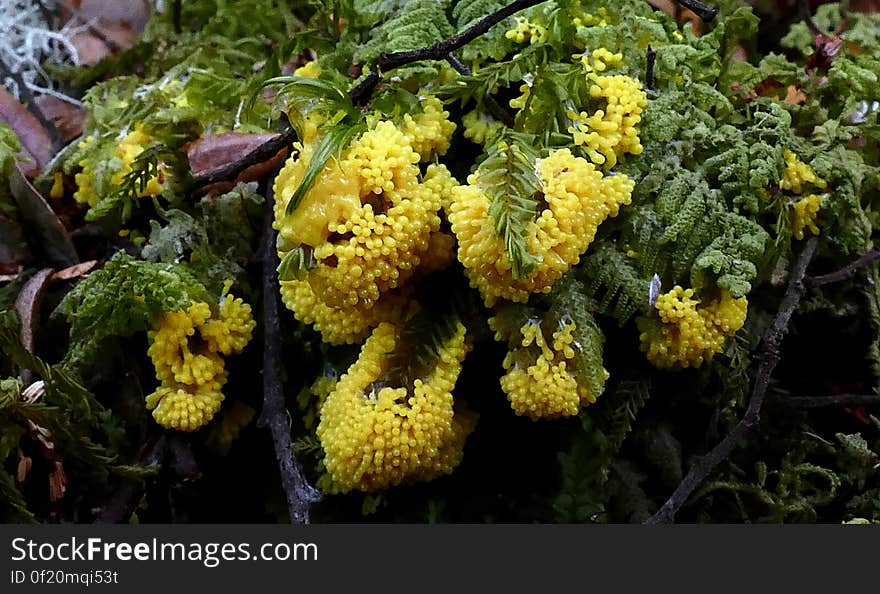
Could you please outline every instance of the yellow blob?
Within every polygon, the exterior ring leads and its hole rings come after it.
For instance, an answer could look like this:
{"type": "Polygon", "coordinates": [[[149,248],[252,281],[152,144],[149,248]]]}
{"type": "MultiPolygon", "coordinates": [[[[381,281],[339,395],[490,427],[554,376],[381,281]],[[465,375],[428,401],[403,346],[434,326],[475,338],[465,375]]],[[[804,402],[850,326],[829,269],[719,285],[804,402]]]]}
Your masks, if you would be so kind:
{"type": "Polygon", "coordinates": [[[822,205],[823,199],[823,195],[811,194],[794,203],[791,208],[791,226],[792,234],[797,240],[802,240],[807,229],[814,235],[819,235],[820,230],[817,224],[819,211],[822,205]]]}
{"type": "Polygon", "coordinates": [[[641,349],[647,353],[648,360],[658,368],[675,369],[700,366],[704,362],[723,350],[726,339],[734,335],[745,324],[748,302],[745,297],[734,298],[724,289],[719,298],[708,302],[702,302],[694,297],[693,289],[686,290],[676,285],[670,292],[660,295],[654,305],[660,316],[638,318],[637,323],[640,333],[641,349]]]}
{"type": "Polygon", "coordinates": [[[145,401],[157,422],[166,427],[190,432],[208,423],[219,409],[224,397],[222,391],[227,376],[222,356],[240,352],[250,339],[255,324],[250,314],[250,306],[227,294],[219,305],[219,317],[212,319],[211,307],[205,302],[195,302],[185,311],[167,312],[162,315],[156,328],[149,336],[151,342],[148,352],[161,385],[145,401]]]}
{"type": "Polygon", "coordinates": [[[444,155],[449,148],[452,136],[456,128],[456,124],[448,119],[450,113],[444,110],[442,102],[436,96],[429,96],[422,100],[423,112],[414,116],[405,114],[402,129],[408,137],[409,143],[413,150],[420,155],[421,162],[427,162],[435,155],[444,155]]]}
{"type": "Polygon", "coordinates": [[[452,336],[440,347],[436,365],[425,378],[415,379],[411,388],[384,385],[383,378],[388,371],[389,357],[396,347],[398,330],[394,325],[383,323],[377,327],[362,348],[359,358],[341,378],[322,406],[317,434],[325,453],[325,465],[332,481],[331,490],[377,491],[399,484],[429,480],[452,472],[461,459],[464,442],[473,425],[473,418],[454,413],[452,392],[468,349],[465,326],[458,322],[452,336]]]}
{"type": "Polygon", "coordinates": [[[633,182],[623,175],[605,176],[583,158],[574,157],[568,149],[560,149],[536,163],[542,194],[535,220],[530,226],[526,238],[529,251],[542,259],[534,271],[523,279],[514,278],[511,264],[506,253],[503,238],[496,233],[495,222],[490,213],[490,199],[481,185],[479,171],[469,177],[467,186],[452,188],[452,201],[448,213],[452,228],[459,242],[458,259],[464,265],[472,286],[479,289],[486,304],[490,307],[499,298],[525,303],[531,293],[550,291],[554,282],[579,261],[581,255],[593,240],[598,227],[608,216],[617,216],[620,206],[630,204],[633,182]]]}
{"type": "Polygon", "coordinates": [[[516,26],[505,33],[505,37],[519,43],[523,43],[527,41],[531,44],[537,44],[544,43],[547,39],[547,29],[542,25],[520,16],[515,17],[516,26]]]}
{"type": "Polygon", "coordinates": [[[573,136],[574,143],[584,148],[592,161],[609,169],[615,166],[620,158],[627,153],[637,155],[642,153],[643,149],[638,134],[637,126],[641,120],[641,114],[647,106],[647,97],[639,81],[623,75],[595,77],[590,93],[593,98],[606,100],[605,110],[597,110],[592,116],[584,112],[577,113],[571,110],[567,114],[573,124],[567,129],[573,136]]]}
{"type": "Polygon", "coordinates": [[[827,185],[826,181],[818,176],[810,166],[800,161],[796,154],[791,151],[786,149],[783,154],[786,163],[786,167],[779,185],[781,189],[789,191],[794,194],[799,195],[803,193],[806,185],[811,184],[817,188],[821,189],[825,189],[827,185]]]}
{"type": "Polygon", "coordinates": [[[464,128],[463,136],[478,144],[482,144],[499,129],[503,125],[491,116],[476,110],[469,112],[462,117],[462,124],[464,128]]]}

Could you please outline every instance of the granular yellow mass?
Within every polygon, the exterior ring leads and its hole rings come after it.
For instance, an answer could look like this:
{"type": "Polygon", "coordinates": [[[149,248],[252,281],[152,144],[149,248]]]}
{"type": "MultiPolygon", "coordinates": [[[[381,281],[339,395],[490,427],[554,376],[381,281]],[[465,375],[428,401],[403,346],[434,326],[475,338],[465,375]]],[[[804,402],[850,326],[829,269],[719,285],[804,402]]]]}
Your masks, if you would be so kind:
{"type": "Polygon", "coordinates": [[[629,204],[634,183],[624,175],[605,176],[585,159],[573,156],[568,149],[560,149],[537,161],[536,168],[540,181],[539,207],[534,222],[529,226],[526,240],[530,252],[540,258],[540,262],[530,274],[520,280],[514,277],[503,239],[496,231],[495,222],[490,214],[491,199],[480,184],[480,170],[468,178],[468,185],[453,188],[449,219],[459,243],[458,258],[465,268],[473,286],[479,289],[487,305],[491,305],[499,298],[525,303],[531,293],[550,291],[554,282],[576,263],[593,240],[598,226],[609,216],[616,216],[621,205],[629,204]]]}
{"type": "Polygon", "coordinates": [[[397,345],[398,327],[384,323],[378,326],[364,344],[358,359],[341,378],[322,406],[317,434],[325,453],[325,465],[335,490],[378,491],[398,484],[429,480],[451,472],[461,459],[464,442],[473,425],[472,418],[454,412],[452,392],[468,349],[465,326],[458,322],[453,333],[438,349],[436,363],[425,377],[415,379],[410,387],[386,385],[384,378],[389,371],[390,357],[397,345]]]}
{"type": "Polygon", "coordinates": [[[647,106],[647,97],[639,81],[623,75],[594,77],[590,93],[593,98],[605,101],[605,109],[599,109],[591,115],[585,112],[568,111],[568,116],[573,123],[568,129],[576,145],[583,146],[592,161],[609,169],[615,166],[620,158],[627,153],[637,155],[642,153],[643,149],[638,134],[637,126],[641,120],[641,114],[647,106]]]}
{"type": "Polygon", "coordinates": [[[658,297],[654,306],[659,315],[639,318],[637,324],[640,331],[641,349],[647,353],[648,360],[658,368],[677,369],[689,367],[697,367],[723,349],[726,339],[734,335],[745,324],[748,302],[745,297],[733,298],[728,291],[722,290],[719,298],[706,302],[694,298],[694,290],[675,286],[672,290],[658,297]]]}
{"type": "Polygon", "coordinates": [[[209,303],[195,302],[185,311],[167,312],[162,315],[155,330],[149,336],[151,344],[147,352],[153,362],[160,387],[146,398],[147,409],[153,410],[153,418],[164,427],[186,431],[193,431],[207,424],[219,409],[224,398],[222,388],[228,378],[222,356],[240,352],[250,340],[255,323],[251,316],[250,306],[227,294],[218,305],[218,315],[214,318],[209,303]]]}

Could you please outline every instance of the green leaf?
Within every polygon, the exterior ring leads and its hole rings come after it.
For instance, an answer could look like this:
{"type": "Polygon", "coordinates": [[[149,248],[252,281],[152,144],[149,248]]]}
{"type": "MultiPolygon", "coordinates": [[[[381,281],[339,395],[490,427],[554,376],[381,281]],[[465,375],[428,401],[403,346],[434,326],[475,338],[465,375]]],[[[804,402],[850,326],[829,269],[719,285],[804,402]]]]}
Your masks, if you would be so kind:
{"type": "Polygon", "coordinates": [[[513,276],[518,279],[526,278],[540,264],[541,258],[529,251],[526,236],[534,222],[538,201],[536,197],[540,186],[540,181],[535,170],[535,164],[538,154],[534,148],[534,136],[504,131],[489,148],[486,158],[479,167],[478,185],[488,194],[491,200],[489,212],[494,221],[496,234],[503,239],[506,254],[511,264],[513,276]]]}

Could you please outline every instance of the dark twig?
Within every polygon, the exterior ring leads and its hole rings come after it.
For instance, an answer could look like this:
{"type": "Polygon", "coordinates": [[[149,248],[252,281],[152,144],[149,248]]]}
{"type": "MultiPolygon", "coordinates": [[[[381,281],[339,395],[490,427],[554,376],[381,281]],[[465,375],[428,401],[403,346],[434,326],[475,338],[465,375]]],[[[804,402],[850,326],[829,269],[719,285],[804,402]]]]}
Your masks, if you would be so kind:
{"type": "Polygon", "coordinates": [[[320,500],[322,494],[308,483],[294,455],[290,435],[289,418],[285,403],[280,375],[281,345],[280,324],[278,312],[278,299],[279,287],[277,277],[276,233],[272,226],[274,196],[270,185],[267,191],[266,216],[264,238],[261,246],[263,305],[264,354],[263,367],[263,408],[257,426],[270,428],[284,490],[287,498],[291,523],[302,524],[309,523],[309,511],[311,504],[320,500]]]}
{"type": "Polygon", "coordinates": [[[810,4],[809,0],[797,0],[797,4],[799,16],[804,22],[807,27],[814,36],[823,36],[827,35],[821,31],[815,23],[812,18],[810,4]]]}
{"type": "Polygon", "coordinates": [[[194,177],[192,189],[197,190],[211,184],[234,179],[242,172],[252,166],[266,161],[272,158],[281,150],[291,145],[297,137],[294,127],[288,127],[277,136],[258,146],[237,160],[203,174],[194,177]]]}
{"type": "Polygon", "coordinates": [[[363,81],[350,91],[349,95],[356,106],[364,103],[379,80],[379,72],[386,72],[413,62],[425,60],[446,60],[451,53],[484,34],[495,25],[514,14],[520,11],[543,2],[545,0],[516,0],[495,12],[485,16],[473,25],[445,40],[440,41],[432,45],[412,50],[381,54],[377,65],[363,81]]]}
{"type": "Polygon", "coordinates": [[[712,21],[717,15],[720,10],[716,7],[705,4],[697,0],[675,0],[677,4],[679,4],[695,13],[702,21],[707,23],[712,21]]]}
{"type": "Polygon", "coordinates": [[[801,409],[808,409],[838,406],[863,406],[880,405],[880,395],[872,394],[836,394],[838,395],[816,396],[801,396],[791,397],[781,396],[775,399],[776,401],[791,407],[801,409]]]}
{"type": "MultiPolygon", "coordinates": [[[[485,17],[470,27],[448,39],[420,49],[381,55],[376,69],[371,70],[360,82],[349,91],[349,97],[356,106],[366,103],[381,78],[378,72],[385,72],[409,63],[422,60],[447,60],[455,69],[457,64],[465,68],[451,53],[483,34],[496,24],[519,11],[541,3],[545,0],[516,0],[509,5],[485,17]]],[[[295,140],[296,134],[292,128],[288,128],[277,137],[258,147],[238,160],[218,169],[194,178],[192,190],[197,190],[211,184],[232,179],[250,166],[266,161],[295,140]]],[[[513,117],[496,103],[489,101],[487,104],[493,115],[508,126],[513,124],[513,117]]]]}
{"type": "Polygon", "coordinates": [[[873,248],[864,255],[836,271],[824,275],[816,276],[806,276],[803,282],[806,287],[812,288],[845,280],[853,275],[860,269],[868,266],[880,258],[880,248],[873,248]]]}
{"type": "Polygon", "coordinates": [[[471,75],[471,69],[463,63],[453,54],[449,54],[446,58],[446,60],[455,71],[465,76],[471,75]]]}
{"type": "Polygon", "coordinates": [[[645,87],[650,94],[656,94],[655,64],[657,52],[649,45],[646,51],[646,64],[645,83],[645,87]]]}
{"type": "Polygon", "coordinates": [[[673,521],[677,512],[686,502],[695,489],[699,487],[713,470],[726,459],[745,437],[757,426],[760,416],[760,412],[772,374],[780,358],[779,349],[790,320],[806,289],[803,282],[806,271],[816,249],[817,237],[807,241],[790,274],[787,289],[776,314],[764,335],[756,379],[745,415],[726,437],[694,465],[670,497],[652,517],[647,520],[647,524],[669,523],[673,521]]]}

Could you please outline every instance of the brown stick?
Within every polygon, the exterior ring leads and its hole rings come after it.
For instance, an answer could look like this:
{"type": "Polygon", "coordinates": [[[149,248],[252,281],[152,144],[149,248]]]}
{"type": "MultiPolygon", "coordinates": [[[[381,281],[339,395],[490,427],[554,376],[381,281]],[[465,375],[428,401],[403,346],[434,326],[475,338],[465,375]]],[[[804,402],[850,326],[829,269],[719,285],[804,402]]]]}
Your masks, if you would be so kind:
{"type": "Polygon", "coordinates": [[[800,396],[788,397],[782,396],[777,398],[776,401],[791,407],[801,409],[808,409],[838,406],[867,406],[880,405],[880,395],[874,394],[836,394],[838,395],[814,396],[800,396]]]}
{"type": "Polygon", "coordinates": [[[686,502],[695,489],[699,487],[716,467],[727,458],[738,445],[759,424],[760,412],[772,374],[780,358],[779,348],[793,314],[806,290],[803,281],[808,266],[815,252],[817,241],[815,237],[807,241],[790,274],[788,286],[775,317],[765,333],[760,354],[760,362],[756,379],[745,415],[729,434],[707,454],[694,465],[670,497],[652,517],[647,520],[645,524],[657,524],[673,522],[678,511],[686,502]]]}
{"type": "Polygon", "coordinates": [[[838,270],[824,275],[816,276],[808,276],[804,278],[804,285],[809,288],[813,288],[824,285],[845,280],[854,274],[860,269],[868,266],[880,258],[880,249],[874,248],[869,252],[838,270]]]}
{"type": "Polygon", "coordinates": [[[271,184],[267,191],[265,232],[261,248],[263,303],[263,329],[264,333],[263,356],[263,408],[257,425],[270,430],[284,490],[287,498],[290,522],[294,524],[308,524],[310,506],[321,499],[321,493],[308,483],[292,449],[288,412],[286,408],[280,374],[281,346],[280,322],[278,312],[278,300],[279,288],[277,276],[278,259],[276,249],[276,232],[272,227],[274,197],[271,184]]]}

